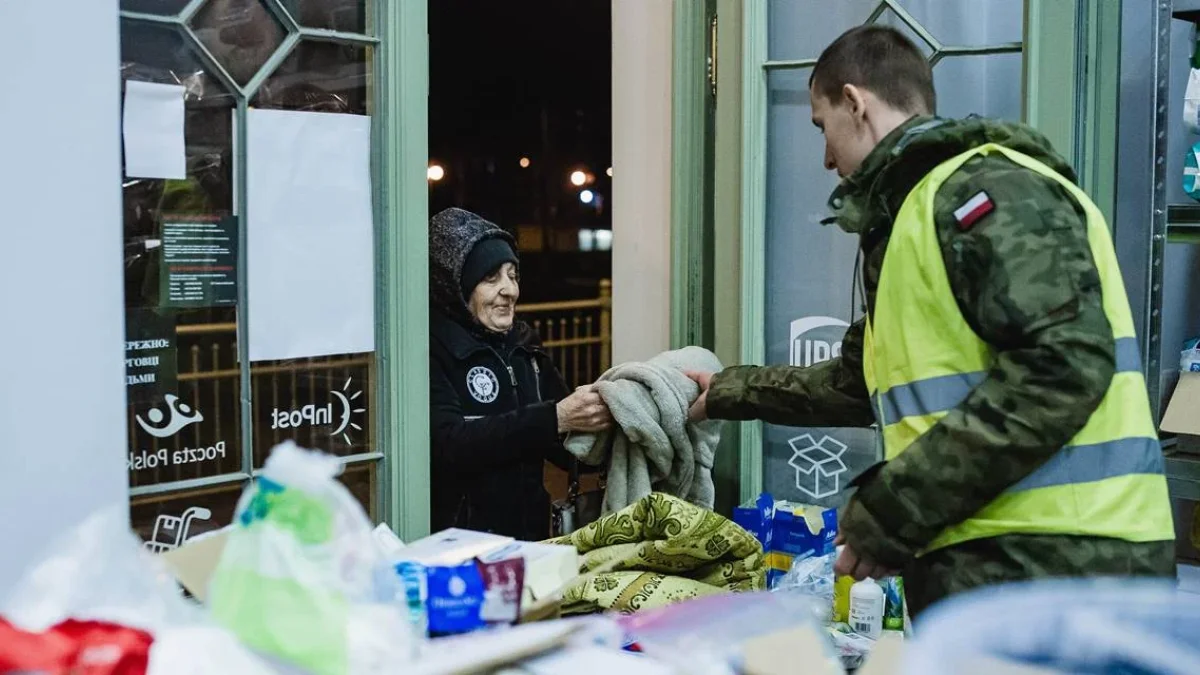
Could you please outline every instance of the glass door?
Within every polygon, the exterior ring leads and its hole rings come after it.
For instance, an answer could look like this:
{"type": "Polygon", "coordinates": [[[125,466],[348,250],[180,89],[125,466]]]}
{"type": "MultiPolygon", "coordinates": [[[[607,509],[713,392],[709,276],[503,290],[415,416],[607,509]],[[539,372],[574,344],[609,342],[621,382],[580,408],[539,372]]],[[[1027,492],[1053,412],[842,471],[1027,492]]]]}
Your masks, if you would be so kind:
{"type": "Polygon", "coordinates": [[[121,74],[124,90],[124,215],[128,456],[132,525],[153,550],[170,550],[191,536],[229,524],[240,493],[276,444],[288,440],[340,456],[346,464],[341,479],[376,521],[382,510],[375,332],[376,250],[382,223],[374,204],[377,167],[371,155],[380,41],[375,30],[377,6],[369,0],[121,0],[121,74]],[[159,152],[160,165],[133,167],[148,132],[159,152]],[[321,177],[322,165],[339,167],[336,176],[321,177]],[[180,157],[166,150],[178,140],[180,157]]]}
{"type": "MultiPolygon", "coordinates": [[[[1007,0],[942,1],[938,0],[767,0],[747,3],[743,73],[746,156],[752,158],[743,165],[743,357],[745,362],[810,366],[838,355],[845,328],[862,314],[851,293],[857,240],[834,226],[822,226],[827,199],[838,178],[823,168],[823,140],[810,121],[809,75],[819,53],[844,30],[864,22],[896,26],[916,43],[932,63],[941,117],[960,117],[972,114],[1017,120],[1022,117],[1024,3],[1007,0]]],[[[742,498],[762,488],[781,498],[838,507],[847,499],[842,489],[849,480],[877,460],[878,443],[873,429],[805,428],[745,425],[742,443],[742,498]]]]}

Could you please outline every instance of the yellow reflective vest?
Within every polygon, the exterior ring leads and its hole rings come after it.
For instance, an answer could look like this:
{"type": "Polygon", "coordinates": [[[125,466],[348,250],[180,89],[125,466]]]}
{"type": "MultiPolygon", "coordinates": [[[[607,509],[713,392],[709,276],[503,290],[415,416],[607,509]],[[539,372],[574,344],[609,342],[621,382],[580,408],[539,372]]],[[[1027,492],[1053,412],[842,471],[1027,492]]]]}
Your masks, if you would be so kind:
{"type": "Polygon", "coordinates": [[[875,304],[867,323],[864,348],[864,374],[882,433],[886,458],[896,458],[965,398],[986,377],[996,351],[974,333],[960,313],[950,286],[934,221],[934,201],[941,184],[970,158],[995,152],[1062,185],[1085,210],[1091,251],[1101,278],[1103,302],[1116,345],[1116,372],[1104,398],[1083,429],[1050,460],[965,521],[943,531],[924,552],[976,539],[1016,533],[1101,536],[1139,542],[1174,539],[1174,532],[1161,451],[1149,405],[1132,318],[1110,235],[1101,212],[1080,189],[1049,167],[1031,157],[996,144],[984,144],[938,165],[909,193],[895,220],[879,281],[875,304]]]}

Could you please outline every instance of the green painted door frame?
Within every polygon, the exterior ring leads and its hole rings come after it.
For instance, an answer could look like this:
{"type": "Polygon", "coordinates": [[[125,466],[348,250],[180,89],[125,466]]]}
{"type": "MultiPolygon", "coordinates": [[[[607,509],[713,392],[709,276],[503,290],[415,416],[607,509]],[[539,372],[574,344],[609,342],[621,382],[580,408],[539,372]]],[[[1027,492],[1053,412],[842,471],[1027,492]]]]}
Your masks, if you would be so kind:
{"type": "Polygon", "coordinates": [[[671,260],[671,346],[676,348],[691,344],[712,347],[713,317],[711,298],[712,290],[712,156],[714,90],[710,76],[710,56],[714,35],[715,0],[675,0],[673,8],[672,99],[671,260]]]}
{"type": "Polygon", "coordinates": [[[428,189],[426,174],[428,158],[428,61],[427,2],[422,1],[377,2],[382,38],[377,102],[379,113],[373,160],[378,178],[376,195],[382,235],[376,251],[379,285],[377,292],[377,357],[381,406],[379,434],[384,452],[386,522],[407,542],[425,535],[430,529],[430,485],[428,369],[428,189]]]}
{"type": "MultiPolygon", "coordinates": [[[[715,125],[709,138],[700,132],[703,106],[710,105],[693,91],[695,55],[701,53],[699,8],[676,0],[673,136],[672,281],[672,343],[694,342],[694,335],[713,335],[713,346],[724,361],[757,364],[764,362],[767,81],[767,0],[717,0],[715,125]],[[716,147],[711,166],[702,169],[712,175],[712,184],[700,194],[694,190],[703,183],[697,176],[702,146],[716,147]],[[695,215],[703,208],[698,202],[714,203],[712,228],[697,229],[695,215]],[[696,329],[710,315],[715,325],[711,334],[696,329]]],[[[1114,206],[1116,103],[1119,84],[1120,0],[1025,0],[1025,120],[1042,130],[1079,171],[1081,184],[1109,216],[1114,206]]],[[[762,423],[750,422],[726,431],[715,472],[721,505],[754,497],[762,487],[762,423]]]]}

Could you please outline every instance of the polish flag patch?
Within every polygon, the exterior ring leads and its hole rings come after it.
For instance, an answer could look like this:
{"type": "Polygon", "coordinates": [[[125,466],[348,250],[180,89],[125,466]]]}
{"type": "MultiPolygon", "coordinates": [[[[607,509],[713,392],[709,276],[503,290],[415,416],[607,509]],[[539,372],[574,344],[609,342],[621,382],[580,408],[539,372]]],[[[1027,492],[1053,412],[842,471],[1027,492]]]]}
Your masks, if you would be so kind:
{"type": "Polygon", "coordinates": [[[995,207],[994,203],[988,194],[984,191],[980,191],[961,206],[953,212],[959,228],[964,231],[969,229],[985,216],[993,211],[995,207]]]}

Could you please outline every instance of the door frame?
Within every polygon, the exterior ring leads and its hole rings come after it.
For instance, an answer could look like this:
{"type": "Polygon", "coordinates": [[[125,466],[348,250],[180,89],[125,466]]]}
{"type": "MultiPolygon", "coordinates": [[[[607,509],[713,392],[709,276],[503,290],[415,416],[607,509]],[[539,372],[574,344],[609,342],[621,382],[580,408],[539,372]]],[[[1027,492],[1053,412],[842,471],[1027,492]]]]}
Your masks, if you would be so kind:
{"type": "Polygon", "coordinates": [[[407,542],[430,533],[430,465],[428,337],[428,104],[429,76],[427,3],[377,1],[381,40],[379,89],[376,95],[380,119],[373,159],[378,178],[376,194],[382,240],[377,247],[377,312],[381,319],[377,335],[378,394],[382,403],[378,430],[384,452],[384,485],[386,522],[407,542]]]}

